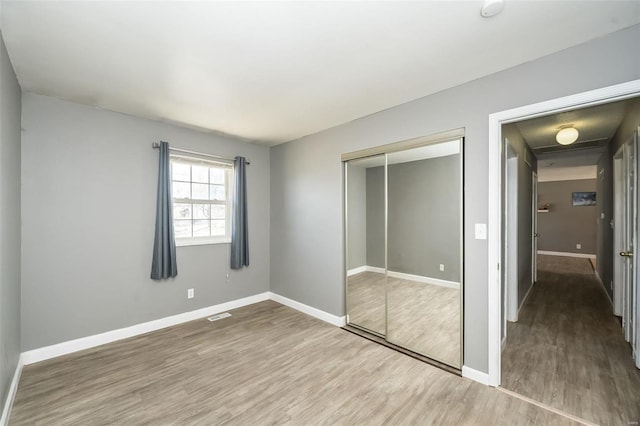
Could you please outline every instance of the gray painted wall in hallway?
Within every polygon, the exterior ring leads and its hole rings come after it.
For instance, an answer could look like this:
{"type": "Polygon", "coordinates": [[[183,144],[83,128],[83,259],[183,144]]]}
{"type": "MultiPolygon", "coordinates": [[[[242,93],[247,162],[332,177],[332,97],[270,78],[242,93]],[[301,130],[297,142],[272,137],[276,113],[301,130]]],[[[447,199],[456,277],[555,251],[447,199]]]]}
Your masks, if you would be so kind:
{"type": "Polygon", "coordinates": [[[21,162],[21,89],[17,80],[0,32],[0,239],[0,413],[4,405],[9,387],[17,365],[20,353],[20,287],[21,275],[20,271],[21,253],[21,182],[20,178],[21,162]]]}
{"type": "Polygon", "coordinates": [[[269,148],[127,115],[80,105],[26,92],[23,96],[23,171],[22,350],[28,350],[193,310],[264,292],[269,290],[269,148]],[[229,271],[228,244],[179,247],[177,253],[179,275],[175,279],[158,282],[149,279],[154,230],[158,153],[151,148],[151,142],[166,140],[176,147],[230,157],[240,155],[250,158],[251,164],[247,169],[251,266],[243,271],[229,271]],[[187,288],[195,288],[195,299],[186,299],[187,288]],[[224,281],[227,270],[230,274],[231,284],[224,281]]]}
{"type": "MultiPolygon", "coordinates": [[[[371,147],[464,127],[465,131],[465,229],[473,229],[475,223],[487,223],[488,207],[488,117],[490,113],[598,88],[640,78],[640,55],[637,49],[640,30],[638,25],[560,52],[354,121],[292,142],[273,147],[271,151],[271,288],[274,292],[337,315],[344,315],[343,239],[341,154],[371,147]]],[[[484,372],[488,372],[487,321],[487,240],[474,240],[472,231],[465,234],[465,366],[484,372]]]]}
{"type": "MultiPolygon", "coordinates": [[[[596,191],[596,179],[578,180],[540,182],[538,188],[538,195],[540,204],[550,203],[551,207],[549,213],[538,213],[538,249],[544,251],[552,251],[595,255],[597,250],[597,230],[598,206],[572,206],[572,192],[596,191]],[[581,244],[581,249],[576,249],[576,244],[581,244]]],[[[599,204],[604,201],[596,199],[599,204]]]]}

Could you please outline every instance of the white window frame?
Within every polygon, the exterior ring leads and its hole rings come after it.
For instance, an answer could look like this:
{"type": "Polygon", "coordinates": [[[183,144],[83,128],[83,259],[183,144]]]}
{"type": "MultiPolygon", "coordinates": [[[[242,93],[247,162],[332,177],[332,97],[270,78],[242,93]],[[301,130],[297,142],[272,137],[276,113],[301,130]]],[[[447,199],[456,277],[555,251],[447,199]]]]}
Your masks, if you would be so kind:
{"type": "MultiPolygon", "coordinates": [[[[224,169],[225,173],[225,200],[202,200],[190,198],[174,198],[172,190],[172,209],[174,203],[189,204],[200,204],[221,205],[225,205],[225,236],[192,237],[175,237],[175,242],[177,247],[187,246],[202,245],[223,244],[231,242],[231,232],[233,185],[234,165],[232,161],[217,160],[213,160],[192,155],[176,154],[171,153],[170,158],[171,169],[173,173],[173,166],[174,162],[224,169]]],[[[171,184],[173,190],[173,176],[171,176],[171,184]]],[[[180,219],[173,218],[173,223],[175,228],[175,221],[180,219]]],[[[189,183],[193,183],[193,178],[191,175],[189,183]]],[[[193,223],[193,208],[192,211],[192,218],[190,219],[193,223]]]]}

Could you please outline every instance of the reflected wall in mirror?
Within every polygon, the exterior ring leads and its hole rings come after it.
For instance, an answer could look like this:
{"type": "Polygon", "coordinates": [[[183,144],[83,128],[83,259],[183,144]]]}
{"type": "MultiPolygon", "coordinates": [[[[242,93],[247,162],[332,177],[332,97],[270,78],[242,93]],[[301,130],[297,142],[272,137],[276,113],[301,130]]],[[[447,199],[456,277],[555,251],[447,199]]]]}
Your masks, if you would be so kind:
{"type": "Polygon", "coordinates": [[[387,340],[393,343],[452,366],[461,367],[461,315],[462,201],[461,158],[460,141],[456,140],[388,154],[388,229],[387,340]]]}
{"type": "Polygon", "coordinates": [[[385,154],[346,162],[346,197],[347,271],[346,288],[347,313],[349,323],[383,336],[386,330],[385,313],[386,284],[385,265],[385,154]]]}
{"type": "Polygon", "coordinates": [[[463,213],[462,138],[449,138],[408,148],[406,144],[389,145],[384,154],[350,160],[345,163],[346,262],[347,266],[346,291],[348,324],[381,336],[388,342],[456,368],[462,367],[463,282],[462,271],[463,242],[462,227],[463,213]]]}

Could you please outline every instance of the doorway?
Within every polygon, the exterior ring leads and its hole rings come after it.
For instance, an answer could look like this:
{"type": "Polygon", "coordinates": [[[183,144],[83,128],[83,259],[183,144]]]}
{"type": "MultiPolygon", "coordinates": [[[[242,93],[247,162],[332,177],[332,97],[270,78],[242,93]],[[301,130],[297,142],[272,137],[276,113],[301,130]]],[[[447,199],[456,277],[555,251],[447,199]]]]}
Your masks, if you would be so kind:
{"type": "MultiPolygon", "coordinates": [[[[501,384],[500,369],[501,365],[500,352],[505,334],[504,325],[504,313],[499,318],[498,327],[492,326],[496,322],[492,313],[491,304],[496,294],[502,297],[501,302],[496,304],[500,309],[509,313],[508,291],[504,291],[503,283],[508,282],[509,270],[509,213],[495,212],[495,199],[500,197],[500,192],[490,191],[493,196],[489,226],[491,233],[489,237],[490,253],[490,263],[497,259],[502,259],[505,271],[498,275],[489,268],[490,286],[490,343],[490,358],[489,383],[495,386],[501,384]],[[504,239],[496,238],[501,231],[507,233],[504,239]],[[500,287],[495,285],[494,279],[503,280],[500,287]],[[501,226],[494,226],[498,218],[503,220],[501,226]],[[501,254],[503,248],[507,248],[507,253],[503,258],[501,254]],[[496,336],[499,340],[499,344],[493,340],[496,336]],[[496,243],[501,243],[502,247],[496,247],[496,243]],[[502,291],[496,292],[496,287],[502,291]]],[[[601,105],[610,102],[630,98],[640,93],[640,80],[628,84],[600,90],[574,97],[570,97],[492,115],[490,121],[490,132],[491,136],[501,136],[500,125],[527,119],[589,106],[601,105]]],[[[502,169],[490,167],[490,181],[500,187],[504,188],[505,205],[500,202],[508,211],[509,205],[509,199],[508,158],[505,154],[505,181],[501,185],[501,179],[498,173],[492,171],[502,169]]],[[[630,331],[638,326],[637,310],[638,306],[638,293],[630,294],[628,299],[629,319],[627,327],[630,331]]],[[[536,252],[535,241],[536,232],[535,221],[531,223],[532,238],[531,247],[531,281],[537,281],[533,259],[536,252]]],[[[539,201],[535,195],[534,187],[535,175],[531,174],[531,202],[535,207],[539,201]]],[[[634,269],[637,265],[637,261],[631,254],[627,263],[628,267],[634,269]]],[[[490,147],[494,152],[501,145],[492,137],[490,147]]],[[[630,336],[634,351],[637,352],[637,341],[630,336]]],[[[608,224],[610,217],[601,217],[603,224],[608,224]]],[[[561,368],[562,364],[553,366],[543,366],[547,368],[561,368]]],[[[637,156],[631,161],[637,168],[637,156]]],[[[602,293],[601,285],[593,289],[602,293]]],[[[504,157],[491,155],[490,160],[504,157]]],[[[614,256],[610,249],[609,256],[614,256]]],[[[597,387],[597,382],[590,385],[597,387]]],[[[608,168],[607,174],[613,171],[608,168]]],[[[545,336],[537,336],[543,340],[545,336]]],[[[638,394],[632,390],[630,394],[638,394]]],[[[546,277],[538,277],[542,280],[546,277]]]]}

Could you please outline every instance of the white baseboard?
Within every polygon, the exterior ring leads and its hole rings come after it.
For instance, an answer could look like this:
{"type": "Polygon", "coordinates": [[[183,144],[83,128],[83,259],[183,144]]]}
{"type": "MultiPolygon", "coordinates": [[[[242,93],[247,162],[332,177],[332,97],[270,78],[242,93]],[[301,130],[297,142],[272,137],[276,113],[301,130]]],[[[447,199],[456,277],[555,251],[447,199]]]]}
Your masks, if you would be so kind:
{"type": "Polygon", "coordinates": [[[367,266],[365,265],[351,269],[347,271],[347,276],[352,276],[367,271],[367,266]]]}
{"type": "Polygon", "coordinates": [[[319,319],[335,326],[340,327],[344,326],[346,323],[346,316],[337,316],[313,307],[277,294],[272,292],[269,292],[270,299],[274,301],[319,319]]]}
{"type": "Polygon", "coordinates": [[[413,281],[418,282],[431,284],[439,286],[457,289],[461,288],[460,287],[460,283],[451,281],[428,277],[410,274],[403,273],[394,271],[388,271],[387,276],[391,277],[413,281]]]}
{"type": "MultiPolygon", "coordinates": [[[[459,289],[460,287],[460,283],[456,282],[423,276],[404,273],[403,272],[390,271],[386,271],[388,276],[391,277],[408,280],[416,282],[426,283],[445,287],[459,289]]],[[[365,265],[354,268],[347,271],[347,276],[352,276],[364,272],[371,272],[383,274],[385,273],[385,268],[369,266],[370,265],[365,265]]]]}
{"type": "Polygon", "coordinates": [[[596,259],[596,255],[594,254],[573,253],[569,252],[544,251],[539,250],[538,249],[537,254],[545,255],[558,256],[572,257],[581,258],[596,259]]]}
{"type": "Polygon", "coordinates": [[[471,368],[463,365],[462,368],[462,377],[464,377],[477,382],[485,385],[489,385],[489,376],[488,374],[471,368]]]}
{"type": "Polygon", "coordinates": [[[346,325],[346,320],[344,316],[340,317],[271,292],[266,292],[200,309],[131,326],[44,347],[24,352],[21,356],[22,365],[27,365],[75,352],[91,348],[123,339],[154,331],[241,307],[267,300],[272,300],[339,327],[346,325]]]}
{"type": "Polygon", "coordinates": [[[351,269],[347,271],[347,276],[351,276],[364,272],[371,272],[384,274],[385,272],[385,268],[371,266],[367,265],[362,266],[351,269]]]}
{"type": "Polygon", "coordinates": [[[614,304],[612,299],[608,292],[604,283],[599,274],[597,270],[594,270],[596,278],[601,285],[605,294],[606,295],[608,300],[609,300],[613,309],[614,305],[614,304]]]}
{"type": "Polygon", "coordinates": [[[16,394],[22,370],[24,365],[23,358],[22,354],[18,357],[18,361],[15,372],[12,379],[10,386],[8,390],[6,399],[3,406],[2,415],[0,418],[0,426],[7,426],[13,404],[16,394]]]}
{"type": "Polygon", "coordinates": [[[517,310],[516,317],[516,322],[518,317],[519,319],[520,312],[523,307],[524,306],[534,287],[535,283],[532,283],[519,306],[517,310]]]}
{"type": "Polygon", "coordinates": [[[179,314],[102,333],[77,339],[27,351],[22,354],[24,365],[27,365],[63,355],[94,347],[168,327],[201,318],[228,310],[234,309],[269,299],[269,291],[259,294],[192,311],[179,314]]]}

